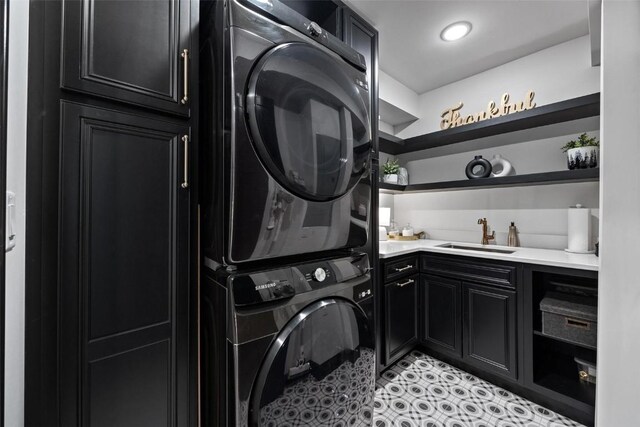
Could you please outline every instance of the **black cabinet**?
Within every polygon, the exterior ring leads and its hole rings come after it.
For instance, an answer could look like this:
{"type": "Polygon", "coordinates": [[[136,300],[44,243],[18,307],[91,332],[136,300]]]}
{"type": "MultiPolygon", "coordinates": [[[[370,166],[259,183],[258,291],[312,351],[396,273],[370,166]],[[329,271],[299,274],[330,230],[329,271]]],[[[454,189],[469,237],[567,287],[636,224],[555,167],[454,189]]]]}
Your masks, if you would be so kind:
{"type": "Polygon", "coordinates": [[[343,9],[338,2],[330,0],[319,1],[315,0],[279,0],[283,3],[310,20],[318,24],[329,33],[336,37],[341,38],[341,31],[342,25],[341,18],[343,9]]]}
{"type": "Polygon", "coordinates": [[[30,21],[28,128],[30,212],[26,220],[29,228],[26,321],[29,326],[25,348],[25,426],[187,426],[196,425],[197,390],[196,282],[197,266],[197,171],[194,159],[197,153],[197,62],[199,2],[183,0],[134,1],[82,0],[31,2],[30,21]],[[187,50],[188,97],[185,101],[185,63],[180,53],[187,50]]]}
{"type": "MultiPolygon", "coordinates": [[[[340,38],[348,45],[364,56],[367,67],[367,75],[371,107],[370,112],[372,139],[373,156],[370,167],[372,171],[369,175],[371,187],[371,210],[372,214],[369,221],[368,240],[366,247],[359,249],[367,252],[373,265],[378,265],[378,200],[379,170],[377,150],[378,143],[378,33],[376,29],[367,23],[353,11],[339,1],[335,2],[340,5],[335,13],[330,13],[332,6],[330,1],[315,1],[301,2],[297,0],[287,0],[287,4],[309,3],[314,5],[311,9],[324,10],[324,14],[316,14],[315,20],[320,23],[328,31],[340,38]],[[334,34],[333,28],[334,17],[338,19],[334,34]],[[329,17],[323,19],[322,15],[329,17]]],[[[384,330],[383,303],[383,293],[382,288],[384,281],[384,273],[376,270],[372,272],[373,280],[378,290],[375,295],[376,329],[384,330]]],[[[376,334],[377,371],[384,367],[384,362],[386,351],[381,334],[376,334]]],[[[309,17],[314,15],[304,14],[309,17]]]]}
{"type": "Polygon", "coordinates": [[[385,358],[387,366],[407,353],[417,343],[418,335],[418,275],[414,275],[390,282],[385,285],[385,297],[384,301],[385,323],[385,358]]]}
{"type": "Polygon", "coordinates": [[[421,341],[426,347],[466,364],[514,380],[518,379],[517,365],[519,344],[517,331],[519,323],[517,313],[517,300],[518,278],[522,267],[512,263],[430,254],[423,254],[420,259],[421,284],[423,315],[421,341]]]}
{"type": "Polygon", "coordinates": [[[185,0],[158,0],[150,1],[128,0],[117,1],[105,0],[71,0],[64,3],[62,65],[61,84],[63,88],[101,96],[154,109],[186,115],[190,113],[191,82],[195,80],[194,67],[190,58],[194,52],[191,42],[191,8],[193,2],[185,0]]]}
{"type": "Polygon", "coordinates": [[[373,143],[374,157],[378,158],[378,31],[372,26],[352,11],[347,8],[343,9],[343,39],[345,43],[363,55],[364,55],[367,66],[367,77],[369,84],[369,89],[371,105],[371,124],[373,143]]]}
{"type": "Polygon", "coordinates": [[[424,315],[423,319],[422,340],[425,346],[457,357],[462,357],[462,321],[460,297],[461,293],[461,281],[423,274],[421,278],[421,296],[424,315]]]}
{"type": "Polygon", "coordinates": [[[189,422],[189,270],[189,190],[182,186],[184,176],[183,145],[189,136],[189,127],[183,123],[160,120],[72,103],[63,102],[61,109],[61,264],[59,333],[60,337],[60,424],[66,426],[80,425],[101,426],[129,425],[144,426],[186,426],[189,422]]]}
{"type": "Polygon", "coordinates": [[[384,274],[385,282],[388,282],[404,276],[415,274],[419,271],[418,260],[416,256],[412,256],[395,258],[384,263],[384,274]]]}
{"type": "Polygon", "coordinates": [[[463,356],[466,362],[482,369],[513,378],[517,378],[516,305],[516,292],[477,284],[463,283],[464,295],[464,352],[463,356]]]}

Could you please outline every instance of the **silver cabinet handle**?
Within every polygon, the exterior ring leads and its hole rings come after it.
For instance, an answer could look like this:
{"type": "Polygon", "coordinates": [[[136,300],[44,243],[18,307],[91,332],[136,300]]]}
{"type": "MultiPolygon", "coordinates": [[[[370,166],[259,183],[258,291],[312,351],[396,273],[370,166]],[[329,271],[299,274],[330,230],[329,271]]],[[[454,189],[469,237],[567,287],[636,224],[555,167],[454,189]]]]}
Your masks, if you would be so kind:
{"type": "Polygon", "coordinates": [[[189,140],[189,136],[187,135],[183,135],[181,139],[184,145],[184,164],[183,181],[181,185],[182,188],[186,189],[189,185],[188,178],[189,156],[188,146],[189,140]]]}
{"type": "Polygon", "coordinates": [[[413,266],[412,265],[408,265],[406,266],[401,268],[397,268],[396,266],[395,270],[396,272],[400,272],[408,270],[413,268],[413,266]]]}
{"type": "Polygon", "coordinates": [[[405,287],[403,286],[409,285],[415,282],[414,281],[413,279],[412,279],[410,279],[405,282],[401,283],[397,283],[396,286],[401,287],[405,287]]]}
{"type": "Polygon", "coordinates": [[[189,53],[188,49],[183,49],[181,56],[183,60],[183,96],[180,102],[184,105],[188,102],[189,96],[188,98],[189,88],[188,83],[189,61],[189,53]]]}

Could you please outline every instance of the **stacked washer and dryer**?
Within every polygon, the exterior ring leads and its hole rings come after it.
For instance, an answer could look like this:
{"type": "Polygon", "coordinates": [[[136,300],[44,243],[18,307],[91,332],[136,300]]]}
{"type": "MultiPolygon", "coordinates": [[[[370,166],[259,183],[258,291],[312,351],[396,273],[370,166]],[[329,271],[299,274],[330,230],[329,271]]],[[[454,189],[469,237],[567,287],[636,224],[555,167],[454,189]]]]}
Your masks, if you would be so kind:
{"type": "Polygon", "coordinates": [[[203,426],[332,426],[371,425],[375,382],[375,349],[373,331],[373,288],[368,257],[355,249],[367,244],[371,207],[371,140],[369,94],[364,57],[278,0],[225,0],[210,3],[201,28],[201,224],[202,271],[200,330],[201,413],[203,426]]]}

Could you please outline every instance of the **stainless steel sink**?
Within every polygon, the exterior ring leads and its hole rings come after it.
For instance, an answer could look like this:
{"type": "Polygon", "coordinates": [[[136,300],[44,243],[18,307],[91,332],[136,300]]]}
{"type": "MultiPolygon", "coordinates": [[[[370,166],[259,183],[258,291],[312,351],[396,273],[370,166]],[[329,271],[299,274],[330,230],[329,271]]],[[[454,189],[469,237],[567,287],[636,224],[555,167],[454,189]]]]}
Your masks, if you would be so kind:
{"type": "Polygon", "coordinates": [[[483,246],[470,246],[458,244],[450,243],[435,246],[437,247],[462,250],[467,250],[494,253],[511,254],[517,251],[514,250],[502,249],[483,246]]]}

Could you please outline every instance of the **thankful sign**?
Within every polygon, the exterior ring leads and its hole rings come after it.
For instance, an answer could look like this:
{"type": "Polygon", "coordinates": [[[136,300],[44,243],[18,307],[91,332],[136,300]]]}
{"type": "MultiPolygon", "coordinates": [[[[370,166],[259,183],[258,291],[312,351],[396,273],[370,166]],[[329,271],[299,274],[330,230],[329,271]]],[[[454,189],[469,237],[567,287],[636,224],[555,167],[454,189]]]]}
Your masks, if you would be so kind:
{"type": "Polygon", "coordinates": [[[447,109],[442,112],[440,125],[441,129],[447,129],[466,124],[474,123],[526,110],[533,109],[536,105],[534,101],[535,91],[528,91],[524,100],[519,102],[510,103],[510,95],[506,93],[502,95],[500,105],[498,105],[492,100],[487,104],[487,110],[465,116],[461,115],[460,111],[464,105],[462,101],[456,106],[447,109]]]}

